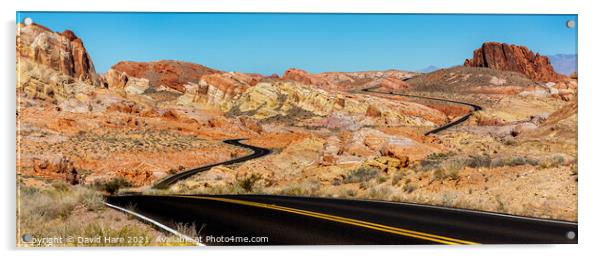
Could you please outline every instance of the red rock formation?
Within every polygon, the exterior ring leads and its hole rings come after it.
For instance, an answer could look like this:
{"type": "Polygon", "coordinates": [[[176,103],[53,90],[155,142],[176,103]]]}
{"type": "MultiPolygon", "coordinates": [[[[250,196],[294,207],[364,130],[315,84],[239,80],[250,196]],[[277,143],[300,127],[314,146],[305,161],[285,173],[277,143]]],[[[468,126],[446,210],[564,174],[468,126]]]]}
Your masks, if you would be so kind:
{"type": "Polygon", "coordinates": [[[482,47],[474,51],[472,59],[465,59],[464,66],[470,67],[485,67],[498,70],[513,71],[525,74],[530,78],[536,81],[551,81],[555,82],[560,80],[564,77],[556,73],[547,57],[531,51],[526,47],[495,42],[484,42],[482,47]]]}
{"type": "Polygon", "coordinates": [[[204,75],[199,82],[198,94],[204,95],[207,97],[207,101],[212,104],[216,104],[226,100],[230,100],[237,97],[250,87],[255,86],[262,78],[262,76],[257,74],[248,74],[233,72],[226,73],[204,75]]]}
{"type": "Polygon", "coordinates": [[[400,79],[392,77],[388,77],[381,80],[377,83],[377,86],[388,89],[395,90],[403,90],[409,88],[409,85],[404,81],[400,79]]]}
{"type": "Polygon", "coordinates": [[[316,86],[320,88],[329,89],[336,89],[337,85],[322,77],[318,75],[313,75],[303,70],[299,69],[291,68],[286,71],[281,79],[296,81],[306,85],[316,86]]]}
{"type": "Polygon", "coordinates": [[[81,39],[76,36],[74,32],[67,30],[62,33],[54,32],[43,26],[36,24],[26,25],[18,24],[17,47],[17,58],[28,58],[36,62],[47,66],[52,69],[93,85],[99,85],[100,81],[98,76],[95,71],[93,63],[81,39]]]}
{"type": "Polygon", "coordinates": [[[197,64],[187,62],[168,60],[161,60],[163,61],[145,62],[137,62],[123,61],[116,64],[112,67],[113,70],[124,73],[132,77],[148,79],[151,86],[158,87],[162,85],[182,92],[186,91],[184,85],[190,82],[197,83],[203,75],[218,73],[222,73],[220,71],[197,64]]]}

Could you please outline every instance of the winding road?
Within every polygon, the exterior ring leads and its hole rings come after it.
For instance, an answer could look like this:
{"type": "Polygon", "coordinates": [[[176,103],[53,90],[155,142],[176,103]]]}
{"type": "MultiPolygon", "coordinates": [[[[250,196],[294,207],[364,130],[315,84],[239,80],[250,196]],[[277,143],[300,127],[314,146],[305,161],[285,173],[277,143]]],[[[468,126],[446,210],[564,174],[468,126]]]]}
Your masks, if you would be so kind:
{"type": "MultiPolygon", "coordinates": [[[[494,213],[407,203],[360,200],[349,200],[326,198],[265,195],[154,195],[127,194],[107,197],[107,203],[113,207],[127,212],[126,207],[134,206],[136,215],[157,225],[174,227],[174,222],[194,224],[203,244],[208,245],[357,245],[442,244],[452,245],[475,244],[577,244],[578,223],[525,217],[494,213]]],[[[269,155],[271,150],[241,143],[242,139],[224,140],[228,144],[253,150],[253,154],[222,162],[191,169],[171,176],[157,183],[153,188],[164,189],[175,183],[216,166],[233,164],[269,155]]],[[[362,91],[450,102],[470,106],[472,111],[458,119],[429,131],[425,135],[434,134],[459,124],[468,119],[474,111],[482,110],[479,105],[436,98],[374,91],[370,88],[362,91]]]]}
{"type": "Polygon", "coordinates": [[[175,174],[164,179],[159,182],[152,187],[155,189],[165,189],[178,181],[183,180],[192,176],[200,172],[206,171],[216,166],[223,165],[229,165],[244,162],[248,160],[255,159],[270,154],[272,150],[245,144],[239,142],[245,139],[230,139],[223,141],[224,143],[248,149],[254,152],[245,156],[230,160],[218,163],[203,166],[191,169],[175,174]]]}
{"type": "Polygon", "coordinates": [[[394,95],[408,97],[422,99],[439,101],[444,102],[459,104],[471,107],[471,112],[470,112],[455,120],[443,125],[437,127],[425,133],[425,135],[435,134],[442,131],[457,125],[469,119],[473,114],[476,111],[482,110],[482,107],[478,105],[470,103],[452,100],[447,99],[430,97],[415,95],[403,94],[399,93],[389,92],[374,91],[372,90],[380,87],[372,87],[363,89],[361,91],[382,94],[394,95]]]}

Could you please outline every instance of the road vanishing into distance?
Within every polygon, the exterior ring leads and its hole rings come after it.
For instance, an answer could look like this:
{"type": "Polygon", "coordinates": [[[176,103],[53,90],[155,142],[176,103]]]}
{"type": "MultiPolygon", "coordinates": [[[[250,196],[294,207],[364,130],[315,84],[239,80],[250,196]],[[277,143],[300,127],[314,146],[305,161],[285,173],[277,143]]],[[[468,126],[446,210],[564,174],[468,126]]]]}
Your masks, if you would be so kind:
{"type": "MultiPolygon", "coordinates": [[[[361,200],[349,200],[328,198],[263,195],[150,195],[130,193],[124,195],[107,197],[107,204],[126,212],[128,207],[135,208],[136,215],[156,225],[175,227],[176,223],[194,224],[203,244],[208,245],[394,245],[409,244],[413,245],[432,244],[460,245],[471,244],[577,244],[578,223],[525,217],[494,213],[407,203],[361,200]]],[[[157,183],[153,188],[164,189],[179,181],[219,165],[230,165],[261,157],[272,153],[268,149],[240,143],[242,139],[224,140],[228,144],[250,149],[254,153],[239,158],[191,169],[171,176],[157,183]]],[[[442,101],[471,106],[472,112],[426,133],[434,134],[459,124],[468,119],[474,111],[482,110],[479,105],[443,99],[375,91],[370,88],[362,91],[442,101]]]]}
{"type": "Polygon", "coordinates": [[[389,92],[375,91],[375,89],[380,87],[371,87],[369,88],[365,88],[360,91],[382,94],[401,96],[413,98],[431,100],[459,104],[471,107],[472,111],[455,120],[443,125],[437,127],[425,133],[425,135],[435,134],[442,131],[457,125],[467,120],[472,116],[474,112],[482,110],[482,107],[478,105],[470,103],[452,100],[440,98],[429,97],[416,95],[412,95],[399,93],[389,92]]]}

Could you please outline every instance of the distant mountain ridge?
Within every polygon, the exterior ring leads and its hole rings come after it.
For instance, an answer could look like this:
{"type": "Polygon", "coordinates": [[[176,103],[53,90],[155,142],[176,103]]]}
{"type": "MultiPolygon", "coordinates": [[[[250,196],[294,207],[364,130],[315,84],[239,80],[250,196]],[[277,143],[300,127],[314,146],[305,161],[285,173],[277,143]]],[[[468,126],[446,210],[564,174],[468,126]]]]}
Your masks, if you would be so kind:
{"type": "Polygon", "coordinates": [[[557,54],[555,55],[549,55],[550,62],[556,71],[557,72],[568,76],[569,75],[573,73],[578,71],[578,55],[576,54],[557,54]]]}
{"type": "Polygon", "coordinates": [[[433,65],[430,65],[428,66],[417,71],[417,72],[424,73],[429,73],[440,69],[442,69],[438,67],[433,65]]]}

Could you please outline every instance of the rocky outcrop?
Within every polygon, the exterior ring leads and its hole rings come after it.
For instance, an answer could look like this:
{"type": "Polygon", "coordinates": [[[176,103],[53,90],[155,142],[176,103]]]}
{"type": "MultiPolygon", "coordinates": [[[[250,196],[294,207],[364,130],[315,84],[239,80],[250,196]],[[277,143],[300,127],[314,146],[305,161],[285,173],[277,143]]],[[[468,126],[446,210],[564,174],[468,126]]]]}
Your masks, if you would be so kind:
{"type": "Polygon", "coordinates": [[[199,104],[217,106],[221,106],[222,104],[238,98],[244,92],[249,88],[257,84],[262,77],[257,74],[247,74],[235,72],[229,72],[227,73],[222,73],[206,75],[202,76],[198,83],[189,83],[185,85],[185,94],[178,98],[178,103],[182,105],[199,104]]]}
{"type": "Polygon", "coordinates": [[[406,89],[410,86],[403,80],[405,80],[414,76],[418,73],[396,70],[387,70],[383,71],[373,71],[351,72],[326,72],[318,74],[317,75],[337,85],[339,90],[356,90],[371,87],[380,87],[385,88],[388,90],[401,90],[406,89]]]}
{"type": "Polygon", "coordinates": [[[77,170],[74,166],[74,163],[65,157],[57,157],[53,159],[33,159],[33,169],[35,174],[37,175],[54,178],[60,178],[64,179],[68,183],[74,185],[80,183],[80,177],[77,170]]]}
{"type": "Polygon", "coordinates": [[[472,59],[465,59],[464,66],[470,67],[485,67],[499,70],[519,72],[526,75],[533,80],[538,81],[553,82],[561,80],[564,77],[556,73],[548,58],[537,53],[530,51],[527,47],[495,42],[484,42],[482,47],[474,51],[472,59]]]}
{"type": "Polygon", "coordinates": [[[289,68],[283,75],[282,79],[294,81],[307,85],[315,86],[324,89],[336,89],[337,85],[322,77],[318,75],[311,74],[306,71],[299,69],[293,68],[289,68]]]}
{"type": "MultiPolygon", "coordinates": [[[[395,101],[371,96],[359,95],[346,95],[315,88],[304,84],[288,81],[277,81],[273,82],[262,82],[244,92],[240,97],[230,102],[222,102],[221,109],[233,116],[247,115],[259,120],[271,119],[289,121],[312,119],[310,123],[316,127],[325,127],[329,121],[329,117],[334,114],[351,119],[364,125],[386,125],[390,126],[411,125],[431,126],[446,121],[445,114],[420,104],[401,101],[395,101]],[[373,116],[368,118],[366,114],[373,116]]],[[[354,125],[357,123],[343,123],[349,125],[354,125]]]]}
{"type": "Polygon", "coordinates": [[[77,79],[83,82],[93,85],[100,85],[99,77],[96,73],[93,63],[81,39],[76,36],[74,32],[67,30],[61,33],[54,32],[47,28],[40,25],[34,24],[29,25],[19,24],[17,38],[17,58],[25,58],[46,66],[54,70],[77,79]]]}
{"type": "Polygon", "coordinates": [[[303,70],[292,68],[284,73],[282,79],[294,81],[313,86],[327,90],[336,90],[343,91],[356,90],[371,87],[381,87],[393,90],[400,90],[408,88],[409,86],[404,80],[415,75],[415,73],[396,70],[376,71],[350,72],[327,72],[315,74],[311,74],[303,70]]]}
{"type": "Polygon", "coordinates": [[[47,66],[41,65],[29,59],[21,59],[18,64],[19,77],[17,87],[17,93],[22,92],[27,96],[34,99],[43,100],[56,103],[81,95],[87,95],[94,91],[94,86],[90,84],[85,83],[63,73],[61,73],[47,66]]]}
{"type": "MultiPolygon", "coordinates": [[[[150,86],[158,88],[164,86],[181,92],[185,92],[185,85],[189,83],[197,83],[205,75],[220,73],[222,72],[220,71],[197,64],[188,62],[168,60],[161,60],[163,61],[142,62],[123,61],[113,65],[111,69],[117,72],[125,73],[127,76],[132,77],[148,79],[150,86]]],[[[112,87],[111,82],[115,83],[116,81],[120,86],[124,82],[120,80],[113,81],[111,80],[107,80],[110,88],[112,87]]]]}

